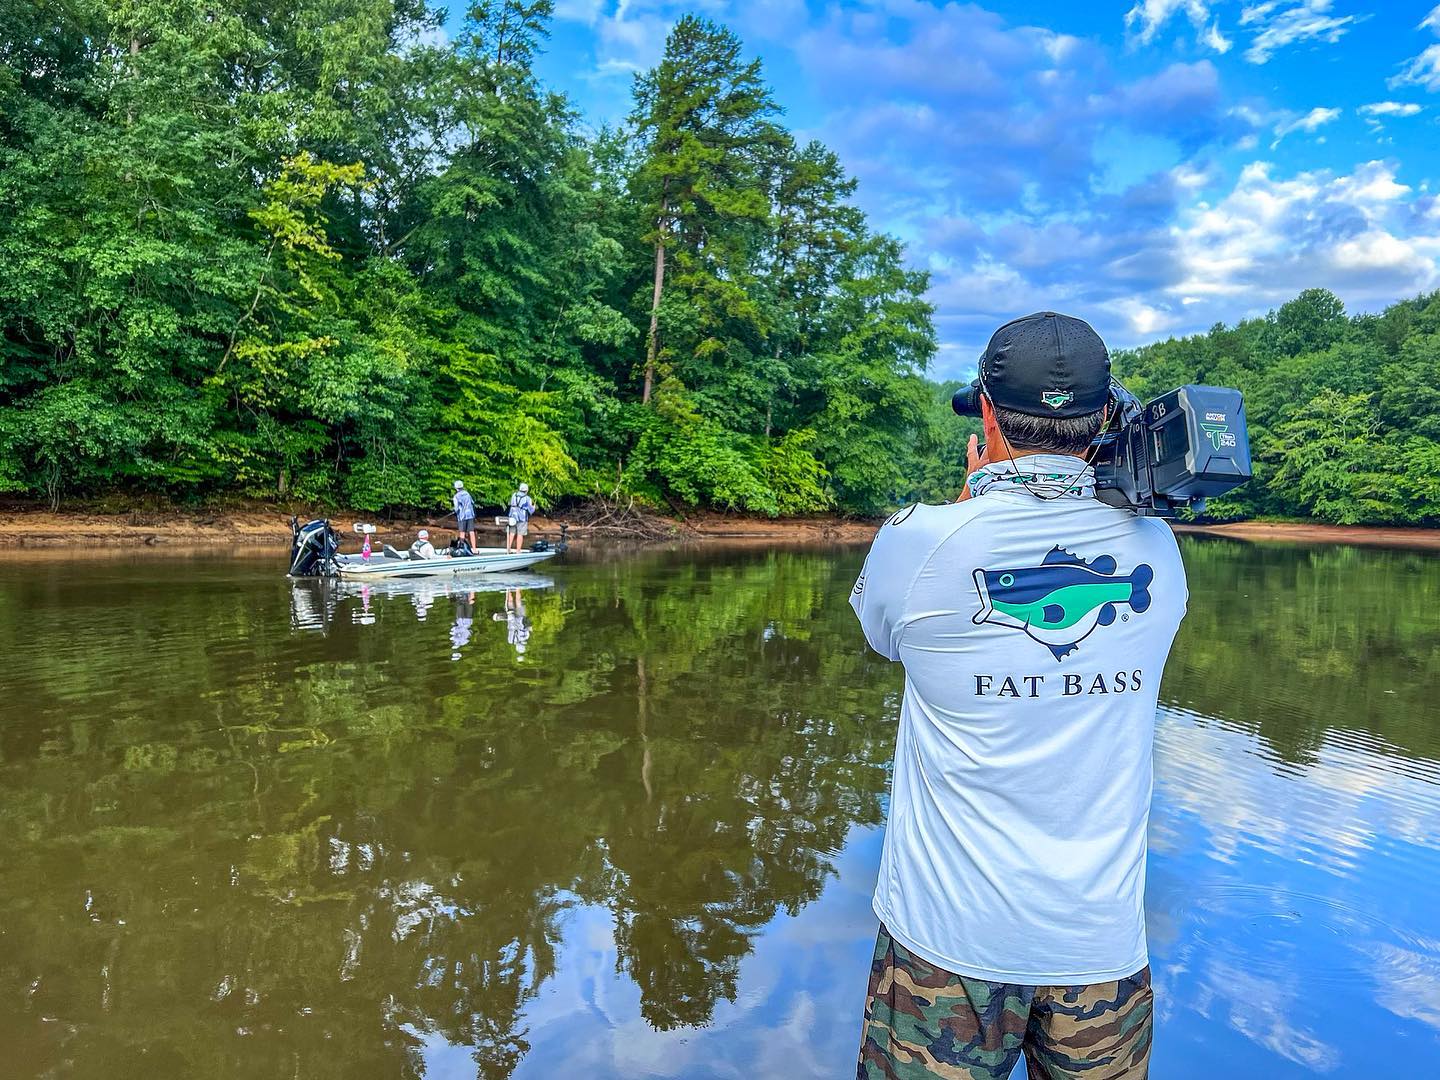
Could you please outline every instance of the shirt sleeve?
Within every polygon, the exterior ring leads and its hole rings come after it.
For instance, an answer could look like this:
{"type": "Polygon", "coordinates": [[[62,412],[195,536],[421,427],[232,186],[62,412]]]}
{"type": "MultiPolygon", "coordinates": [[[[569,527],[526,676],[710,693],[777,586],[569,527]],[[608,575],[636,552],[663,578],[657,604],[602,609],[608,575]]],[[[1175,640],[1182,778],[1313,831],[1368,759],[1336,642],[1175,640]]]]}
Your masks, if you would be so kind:
{"type": "Polygon", "coordinates": [[[911,589],[939,539],[934,529],[934,513],[938,508],[916,505],[896,513],[877,533],[860,575],[853,588],[850,601],[870,647],[891,661],[899,661],[901,642],[909,614],[908,603],[911,589]]]}
{"type": "Polygon", "coordinates": [[[1153,531],[1160,535],[1160,542],[1174,565],[1174,579],[1180,583],[1180,608],[1182,615],[1188,610],[1188,583],[1183,560],[1179,550],[1178,541],[1169,523],[1163,519],[1156,517],[1148,517],[1142,519],[1153,531]]]}

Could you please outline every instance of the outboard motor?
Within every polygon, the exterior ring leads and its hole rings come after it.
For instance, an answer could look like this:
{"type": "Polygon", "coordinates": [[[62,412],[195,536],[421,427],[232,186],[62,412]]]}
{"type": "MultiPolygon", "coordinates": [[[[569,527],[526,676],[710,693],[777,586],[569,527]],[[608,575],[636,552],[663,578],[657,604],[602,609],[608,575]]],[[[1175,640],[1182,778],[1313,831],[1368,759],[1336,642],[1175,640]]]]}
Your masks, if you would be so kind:
{"type": "Polygon", "coordinates": [[[338,536],[327,520],[317,519],[300,526],[297,519],[292,517],[292,530],[293,538],[289,576],[298,577],[328,575],[332,570],[332,561],[339,548],[338,536]]]}

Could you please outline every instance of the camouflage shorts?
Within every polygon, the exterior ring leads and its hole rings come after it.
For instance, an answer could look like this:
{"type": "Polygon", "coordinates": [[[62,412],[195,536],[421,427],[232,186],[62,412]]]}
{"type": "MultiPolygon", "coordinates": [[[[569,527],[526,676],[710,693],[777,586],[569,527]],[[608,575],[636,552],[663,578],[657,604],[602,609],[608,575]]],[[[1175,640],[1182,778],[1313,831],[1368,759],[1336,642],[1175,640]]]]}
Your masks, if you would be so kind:
{"type": "Polygon", "coordinates": [[[1147,1077],[1152,1035],[1152,996],[1149,967],[1125,979],[1092,985],[1038,986],[994,983],[960,976],[933,966],[896,943],[882,925],[872,964],[857,1073],[858,1080],[906,1080],[940,1076],[957,1080],[1006,1080],[1023,1053],[1031,1080],[1143,1080],[1147,1077]]]}

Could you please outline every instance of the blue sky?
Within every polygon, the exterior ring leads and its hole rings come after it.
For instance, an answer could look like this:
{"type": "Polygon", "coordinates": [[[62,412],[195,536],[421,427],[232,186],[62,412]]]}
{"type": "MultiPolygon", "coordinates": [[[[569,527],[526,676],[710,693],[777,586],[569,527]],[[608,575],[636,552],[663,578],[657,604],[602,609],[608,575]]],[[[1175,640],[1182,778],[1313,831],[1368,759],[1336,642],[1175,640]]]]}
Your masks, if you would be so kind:
{"type": "Polygon", "coordinates": [[[1132,345],[1263,313],[1311,285],[1334,289],[1354,313],[1440,286],[1440,204],[1433,179],[1440,164],[1440,8],[1433,1],[1360,4],[1357,0],[1130,0],[945,3],[908,0],[814,4],[799,0],[556,0],[556,21],[541,72],[548,84],[570,95],[593,125],[626,115],[632,75],[657,61],[669,26],[688,10],[725,22],[760,59],[792,129],[831,145],[860,182],[858,199],[875,225],[906,240],[913,264],[930,270],[941,343],[935,375],[960,375],[969,369],[993,327],[1018,314],[1049,307],[1089,319],[1112,346],[1132,345]]]}

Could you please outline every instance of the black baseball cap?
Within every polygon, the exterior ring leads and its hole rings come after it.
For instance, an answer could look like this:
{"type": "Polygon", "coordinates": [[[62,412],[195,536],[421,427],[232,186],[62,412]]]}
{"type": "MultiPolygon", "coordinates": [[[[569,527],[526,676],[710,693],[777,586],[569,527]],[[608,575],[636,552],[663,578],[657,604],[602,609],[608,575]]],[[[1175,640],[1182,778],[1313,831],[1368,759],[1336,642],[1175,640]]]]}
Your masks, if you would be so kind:
{"type": "Polygon", "coordinates": [[[960,415],[978,415],[981,391],[996,405],[1029,415],[1069,418],[1094,413],[1103,408],[1109,399],[1110,361],[1105,344],[1089,324],[1072,316],[1045,311],[1018,318],[1001,326],[993,335],[979,361],[980,376],[953,396],[952,407],[960,415]]]}

